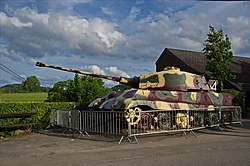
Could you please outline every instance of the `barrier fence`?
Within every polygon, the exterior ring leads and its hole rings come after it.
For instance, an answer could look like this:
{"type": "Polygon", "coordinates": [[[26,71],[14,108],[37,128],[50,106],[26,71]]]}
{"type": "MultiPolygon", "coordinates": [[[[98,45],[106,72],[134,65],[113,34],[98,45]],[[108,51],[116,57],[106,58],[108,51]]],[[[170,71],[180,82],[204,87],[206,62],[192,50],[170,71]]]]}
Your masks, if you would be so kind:
{"type": "Polygon", "coordinates": [[[231,106],[227,107],[218,107],[211,109],[198,109],[186,110],[182,109],[170,110],[158,110],[136,111],[133,113],[127,114],[126,112],[118,111],[87,111],[71,110],[65,109],[55,110],[51,112],[50,123],[62,127],[65,129],[62,134],[67,130],[72,131],[74,135],[77,131],[80,137],[85,135],[90,137],[90,133],[103,133],[108,134],[121,135],[120,144],[123,139],[134,137],[137,143],[138,143],[136,136],[142,135],[162,133],[175,132],[182,132],[188,139],[187,135],[191,133],[196,137],[195,133],[192,131],[209,127],[217,127],[223,131],[222,127],[228,124],[234,124],[239,123],[242,127],[242,122],[241,107],[235,106],[231,106]]]}
{"type": "Polygon", "coordinates": [[[117,112],[103,111],[81,111],[81,116],[82,120],[81,129],[82,131],[98,133],[114,134],[119,135],[126,134],[128,125],[125,118],[125,113],[116,111],[117,112]]]}

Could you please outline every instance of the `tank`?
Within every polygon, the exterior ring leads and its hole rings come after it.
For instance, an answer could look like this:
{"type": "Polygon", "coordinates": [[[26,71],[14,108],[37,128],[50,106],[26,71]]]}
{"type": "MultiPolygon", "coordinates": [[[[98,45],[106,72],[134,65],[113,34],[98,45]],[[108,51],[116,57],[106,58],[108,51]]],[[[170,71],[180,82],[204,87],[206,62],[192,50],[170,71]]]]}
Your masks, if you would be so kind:
{"type": "MultiPolygon", "coordinates": [[[[67,68],[42,63],[37,61],[36,66],[42,67],[46,67],[90,76],[97,77],[118,82],[130,86],[131,89],[120,91],[113,91],[104,96],[93,101],[89,105],[89,110],[112,111],[125,111],[136,119],[131,121],[131,124],[137,124],[141,117],[140,111],[151,110],[180,110],[203,109],[211,112],[215,107],[224,106],[231,106],[233,97],[228,93],[218,93],[212,89],[210,87],[204,76],[182,71],[178,68],[174,67],[168,67],[161,71],[143,75],[134,78],[116,77],[103,75],[67,68]]],[[[195,117],[204,116],[201,113],[195,117]]],[[[209,119],[218,119],[218,117],[213,117],[209,119]]],[[[213,115],[213,113],[209,113],[209,117],[213,115]]],[[[176,120],[180,115],[176,115],[176,120]]],[[[211,120],[215,123],[216,120],[211,120]]]]}
{"type": "Polygon", "coordinates": [[[204,76],[182,71],[178,68],[174,67],[166,67],[163,71],[147,74],[132,78],[119,77],[115,77],[103,75],[67,68],[41,63],[43,62],[37,62],[35,66],[52,68],[65,71],[86,75],[88,75],[114,81],[130,86],[132,88],[122,91],[114,91],[102,97],[97,99],[90,103],[89,108],[96,110],[108,110],[108,111],[136,109],[139,110],[158,109],[162,110],[183,109],[207,108],[211,108],[218,106],[231,106],[233,98],[231,94],[227,93],[218,93],[211,89],[210,88],[204,76]]]}

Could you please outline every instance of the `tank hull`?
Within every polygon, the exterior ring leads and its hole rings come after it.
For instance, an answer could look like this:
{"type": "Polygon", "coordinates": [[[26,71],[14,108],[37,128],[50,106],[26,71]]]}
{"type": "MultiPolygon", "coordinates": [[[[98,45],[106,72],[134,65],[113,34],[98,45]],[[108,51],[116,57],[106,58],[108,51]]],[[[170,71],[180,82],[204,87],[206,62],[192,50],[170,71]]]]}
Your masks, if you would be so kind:
{"type": "Polygon", "coordinates": [[[134,89],[130,89],[120,92],[113,92],[107,95],[92,102],[89,107],[93,109],[106,110],[126,110],[131,108],[140,107],[151,109],[173,110],[174,109],[192,109],[212,107],[221,106],[228,106],[232,105],[232,100],[233,98],[231,94],[227,93],[217,93],[213,91],[203,92],[205,91],[199,92],[193,92],[173,91],[151,90],[134,89]]]}

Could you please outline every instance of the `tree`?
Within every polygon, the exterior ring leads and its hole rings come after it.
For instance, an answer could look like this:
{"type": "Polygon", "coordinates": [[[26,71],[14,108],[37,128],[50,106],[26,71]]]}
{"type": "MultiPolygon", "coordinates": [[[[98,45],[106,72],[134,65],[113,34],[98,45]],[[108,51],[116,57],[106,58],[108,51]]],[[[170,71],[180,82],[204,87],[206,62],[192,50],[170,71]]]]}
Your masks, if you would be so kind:
{"type": "Polygon", "coordinates": [[[23,90],[27,92],[39,92],[40,90],[40,82],[37,78],[36,76],[30,76],[28,77],[27,77],[25,81],[24,80],[22,84],[23,86],[23,90]]]}
{"type": "Polygon", "coordinates": [[[210,33],[208,34],[204,44],[203,52],[206,53],[206,57],[208,60],[208,62],[206,66],[206,70],[210,71],[213,77],[217,79],[218,79],[219,84],[220,86],[218,90],[223,92],[223,82],[227,79],[232,79],[233,75],[231,74],[230,65],[231,61],[233,57],[233,54],[231,50],[231,43],[228,36],[223,34],[223,30],[221,28],[217,31],[216,32],[213,26],[209,26],[210,30],[210,33]]]}
{"type": "Polygon", "coordinates": [[[110,91],[110,89],[105,87],[104,86],[104,82],[99,78],[92,77],[88,76],[79,76],[77,73],[74,78],[74,80],[70,80],[56,83],[50,91],[48,95],[48,101],[69,101],[74,102],[89,103],[95,99],[103,96],[110,91]]]}
{"type": "Polygon", "coordinates": [[[21,84],[8,84],[3,86],[0,88],[0,91],[3,93],[18,93],[23,92],[23,85],[21,84]]]}
{"type": "Polygon", "coordinates": [[[70,83],[71,85],[72,80],[68,80],[66,81],[61,81],[56,83],[50,91],[49,89],[48,96],[48,101],[60,102],[60,101],[64,102],[69,101],[69,98],[67,93],[69,92],[67,92],[69,85],[70,83]]]}
{"type": "Polygon", "coordinates": [[[82,95],[81,95],[83,90],[82,87],[81,79],[79,75],[77,74],[75,74],[74,80],[72,82],[71,81],[67,90],[67,95],[69,99],[69,101],[72,101],[77,102],[82,101],[82,95]]]}
{"type": "Polygon", "coordinates": [[[97,98],[101,97],[108,93],[111,90],[108,88],[104,87],[104,81],[103,83],[102,79],[89,76],[83,76],[81,79],[82,82],[81,87],[81,101],[83,102],[87,102],[89,103],[97,98]]]}

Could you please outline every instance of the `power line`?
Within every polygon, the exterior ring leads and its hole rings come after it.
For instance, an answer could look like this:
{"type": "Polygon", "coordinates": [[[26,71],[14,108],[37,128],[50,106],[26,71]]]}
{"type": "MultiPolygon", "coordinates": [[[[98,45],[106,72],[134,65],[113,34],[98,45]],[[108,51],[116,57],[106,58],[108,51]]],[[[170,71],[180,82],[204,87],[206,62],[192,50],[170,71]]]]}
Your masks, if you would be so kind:
{"type": "Polygon", "coordinates": [[[25,79],[18,74],[17,73],[10,69],[6,66],[1,63],[0,64],[1,65],[6,69],[12,73],[17,77],[20,79],[24,80],[25,79]]]}
{"type": "Polygon", "coordinates": [[[17,79],[22,81],[24,81],[12,73],[1,66],[0,65],[0,69],[1,69],[7,73],[11,75],[17,79]]]}
{"type": "Polygon", "coordinates": [[[12,70],[10,69],[6,66],[1,63],[0,64],[1,65],[0,68],[1,69],[9,74],[22,81],[26,80],[18,74],[12,70]]]}

